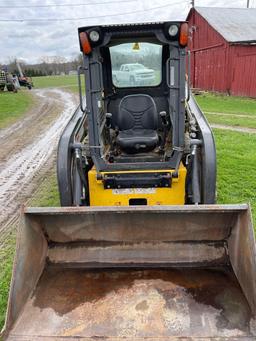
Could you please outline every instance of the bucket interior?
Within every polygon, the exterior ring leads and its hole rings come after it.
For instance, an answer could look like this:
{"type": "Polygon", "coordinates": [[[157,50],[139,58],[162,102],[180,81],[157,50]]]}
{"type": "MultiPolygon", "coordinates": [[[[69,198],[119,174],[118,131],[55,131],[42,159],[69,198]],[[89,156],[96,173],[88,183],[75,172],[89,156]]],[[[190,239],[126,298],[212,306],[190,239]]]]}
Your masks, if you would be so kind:
{"type": "Polygon", "coordinates": [[[238,248],[238,252],[247,258],[239,231],[243,228],[243,235],[251,236],[248,217],[248,207],[227,207],[217,210],[210,207],[199,210],[185,208],[153,209],[138,207],[134,211],[130,208],[113,211],[103,209],[70,211],[63,209],[49,212],[33,209],[25,214],[21,230],[20,243],[17,253],[19,259],[14,270],[6,329],[9,340],[29,340],[34,338],[66,340],[78,338],[108,340],[169,340],[174,337],[179,338],[203,337],[212,338],[229,338],[233,340],[244,337],[248,340],[255,339],[256,331],[254,306],[255,292],[255,260],[252,259],[255,254],[255,245],[250,248],[247,240],[246,247],[250,249],[251,255],[251,263],[232,256],[234,247],[238,248]],[[244,271],[248,272],[246,282],[239,278],[244,271]],[[17,294],[21,299],[17,307],[17,294]],[[23,279],[17,275],[22,273],[23,279]],[[240,239],[233,239],[238,235],[240,239]]]}
{"type": "Polygon", "coordinates": [[[25,308],[12,333],[18,339],[23,336],[58,337],[100,337],[104,338],[119,337],[133,338],[137,337],[146,338],[152,337],[160,339],[173,336],[186,337],[227,337],[250,336],[251,310],[233,273],[228,268],[212,269],[185,268],[181,269],[101,269],[93,270],[49,267],[45,269],[33,295],[26,304],[25,308]]]}

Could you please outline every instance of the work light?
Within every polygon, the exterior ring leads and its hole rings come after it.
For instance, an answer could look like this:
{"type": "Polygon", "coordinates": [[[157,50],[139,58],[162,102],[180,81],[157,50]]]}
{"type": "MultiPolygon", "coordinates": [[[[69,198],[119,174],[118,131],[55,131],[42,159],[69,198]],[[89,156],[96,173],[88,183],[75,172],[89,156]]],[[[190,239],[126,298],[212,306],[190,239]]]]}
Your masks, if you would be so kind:
{"type": "Polygon", "coordinates": [[[176,36],[178,32],[179,29],[178,26],[173,24],[172,26],[171,24],[168,30],[169,35],[172,37],[176,36]]]}
{"type": "Polygon", "coordinates": [[[93,31],[90,31],[89,36],[90,40],[95,43],[99,41],[100,37],[99,32],[95,30],[91,30],[93,31]]]}

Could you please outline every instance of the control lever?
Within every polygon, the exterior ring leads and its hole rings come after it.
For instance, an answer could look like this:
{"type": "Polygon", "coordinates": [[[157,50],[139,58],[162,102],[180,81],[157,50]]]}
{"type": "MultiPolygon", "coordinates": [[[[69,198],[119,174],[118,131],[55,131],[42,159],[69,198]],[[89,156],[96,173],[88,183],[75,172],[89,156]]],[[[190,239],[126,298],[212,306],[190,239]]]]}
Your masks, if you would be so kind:
{"type": "Polygon", "coordinates": [[[106,124],[107,128],[111,128],[112,118],[112,114],[110,113],[106,113],[106,124]]]}
{"type": "Polygon", "coordinates": [[[114,150],[113,149],[113,143],[110,130],[111,130],[112,120],[112,114],[110,113],[106,113],[106,120],[107,134],[107,138],[109,142],[110,146],[110,151],[114,150]]]}
{"type": "Polygon", "coordinates": [[[167,115],[166,111],[161,111],[160,114],[161,120],[163,125],[166,126],[167,126],[168,122],[167,121],[167,115]]]}
{"type": "Polygon", "coordinates": [[[166,111],[162,111],[158,114],[160,115],[163,126],[163,137],[160,144],[160,152],[162,153],[164,152],[165,142],[166,144],[166,139],[168,131],[168,126],[167,115],[166,111]]]}

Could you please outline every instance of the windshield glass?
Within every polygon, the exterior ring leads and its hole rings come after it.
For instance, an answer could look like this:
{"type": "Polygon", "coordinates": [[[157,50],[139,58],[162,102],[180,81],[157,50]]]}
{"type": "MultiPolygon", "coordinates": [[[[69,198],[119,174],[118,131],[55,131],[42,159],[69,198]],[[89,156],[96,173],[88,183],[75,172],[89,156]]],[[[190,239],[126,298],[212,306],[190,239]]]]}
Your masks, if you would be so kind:
{"type": "Polygon", "coordinates": [[[162,79],[161,69],[162,57],[162,46],[157,44],[147,43],[125,43],[111,47],[110,46],[110,51],[112,70],[112,78],[113,84],[117,87],[129,87],[152,86],[156,86],[160,84],[162,79]]]}

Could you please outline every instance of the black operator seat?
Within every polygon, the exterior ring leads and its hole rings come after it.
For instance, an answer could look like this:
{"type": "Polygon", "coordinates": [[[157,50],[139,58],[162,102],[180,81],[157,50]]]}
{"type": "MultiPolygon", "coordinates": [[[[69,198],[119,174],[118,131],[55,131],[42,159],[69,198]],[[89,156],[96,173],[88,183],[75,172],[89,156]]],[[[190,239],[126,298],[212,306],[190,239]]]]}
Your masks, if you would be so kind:
{"type": "Polygon", "coordinates": [[[155,102],[151,96],[144,94],[138,94],[134,95],[126,95],[121,101],[119,105],[119,110],[117,120],[117,122],[119,133],[117,137],[117,143],[122,149],[128,153],[134,153],[150,151],[156,147],[159,141],[157,130],[158,124],[158,116],[155,102]]]}

